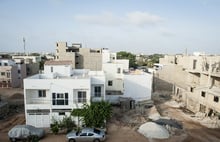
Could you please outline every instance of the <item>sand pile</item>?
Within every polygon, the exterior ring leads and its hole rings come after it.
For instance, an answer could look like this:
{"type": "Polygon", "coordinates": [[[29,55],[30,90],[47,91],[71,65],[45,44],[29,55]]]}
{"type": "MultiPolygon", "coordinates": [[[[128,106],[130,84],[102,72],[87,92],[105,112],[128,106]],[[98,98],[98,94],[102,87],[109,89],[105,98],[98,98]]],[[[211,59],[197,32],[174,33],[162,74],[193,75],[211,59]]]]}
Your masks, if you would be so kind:
{"type": "Polygon", "coordinates": [[[169,132],[164,127],[157,124],[153,122],[148,122],[144,124],[139,127],[138,132],[142,134],[146,137],[150,138],[163,139],[169,138],[169,132]]]}
{"type": "Polygon", "coordinates": [[[179,103],[175,101],[169,101],[165,103],[167,105],[171,107],[176,108],[184,107],[184,104],[183,103],[179,103]]]}

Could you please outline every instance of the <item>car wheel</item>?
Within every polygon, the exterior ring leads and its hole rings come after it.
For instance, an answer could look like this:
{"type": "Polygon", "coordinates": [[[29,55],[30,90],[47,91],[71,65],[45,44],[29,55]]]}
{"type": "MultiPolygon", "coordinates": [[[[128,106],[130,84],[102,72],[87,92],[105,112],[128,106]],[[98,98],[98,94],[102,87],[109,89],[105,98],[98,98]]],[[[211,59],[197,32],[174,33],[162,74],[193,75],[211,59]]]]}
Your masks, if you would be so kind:
{"type": "Polygon", "coordinates": [[[100,140],[98,139],[94,139],[94,141],[92,142],[100,142],[100,140]]]}
{"type": "Polygon", "coordinates": [[[10,138],[10,141],[12,142],[16,142],[16,138],[10,138]]]}
{"type": "Polygon", "coordinates": [[[75,139],[69,139],[69,142],[75,142],[75,139]]]}

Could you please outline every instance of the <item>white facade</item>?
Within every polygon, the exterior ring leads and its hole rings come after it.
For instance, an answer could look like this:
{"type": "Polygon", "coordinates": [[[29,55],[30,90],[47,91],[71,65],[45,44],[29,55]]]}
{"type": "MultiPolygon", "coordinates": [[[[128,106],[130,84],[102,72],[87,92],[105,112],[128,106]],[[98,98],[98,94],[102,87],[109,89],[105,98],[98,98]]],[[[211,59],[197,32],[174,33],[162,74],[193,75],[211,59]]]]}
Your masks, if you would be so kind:
{"type": "Polygon", "coordinates": [[[39,56],[28,56],[30,55],[25,56],[21,56],[15,55],[17,56],[12,56],[12,59],[24,59],[25,61],[32,60],[33,63],[37,63],[41,61],[41,57],[39,56]]]}
{"type": "Polygon", "coordinates": [[[58,76],[70,76],[74,73],[73,72],[71,65],[62,65],[64,66],[56,65],[48,65],[44,67],[44,72],[45,74],[56,73],[60,75],[58,76]]]}
{"type": "Polygon", "coordinates": [[[114,61],[119,64],[122,64],[123,68],[123,72],[128,72],[129,70],[129,60],[125,59],[122,59],[114,61]]]}
{"type": "Polygon", "coordinates": [[[102,63],[108,63],[115,62],[117,59],[116,53],[111,53],[109,49],[104,48],[103,50],[102,48],[102,63]]]}
{"type": "Polygon", "coordinates": [[[106,90],[109,91],[118,91],[123,92],[124,89],[123,84],[123,64],[115,63],[106,63],[104,64],[103,65],[103,71],[105,72],[106,78],[106,90]]]}
{"type": "Polygon", "coordinates": [[[131,72],[129,72],[129,60],[117,60],[117,59],[112,62],[109,62],[103,63],[103,70],[105,74],[106,78],[106,100],[114,104],[115,104],[119,103],[119,99],[120,97],[124,97],[131,98],[137,102],[141,101],[150,100],[151,98],[152,87],[152,83],[153,75],[151,74],[147,74],[141,71],[131,72]]]}
{"type": "Polygon", "coordinates": [[[72,109],[81,108],[85,102],[88,104],[92,101],[97,101],[105,99],[105,77],[103,71],[91,72],[87,70],[74,70],[72,75],[70,77],[68,73],[60,75],[58,72],[66,67],[63,65],[56,65],[56,68],[54,68],[53,73],[49,73],[51,69],[50,66],[52,65],[46,65],[45,70],[46,74],[38,74],[25,79],[24,80],[24,88],[25,110],[26,124],[32,125],[38,127],[49,127],[52,122],[52,119],[60,120],[66,115],[70,115],[72,109]]]}
{"type": "Polygon", "coordinates": [[[128,97],[133,99],[137,102],[147,100],[151,100],[152,86],[153,76],[154,75],[142,72],[141,73],[135,74],[126,74],[124,77],[124,83],[125,91],[123,97],[128,97]]]}

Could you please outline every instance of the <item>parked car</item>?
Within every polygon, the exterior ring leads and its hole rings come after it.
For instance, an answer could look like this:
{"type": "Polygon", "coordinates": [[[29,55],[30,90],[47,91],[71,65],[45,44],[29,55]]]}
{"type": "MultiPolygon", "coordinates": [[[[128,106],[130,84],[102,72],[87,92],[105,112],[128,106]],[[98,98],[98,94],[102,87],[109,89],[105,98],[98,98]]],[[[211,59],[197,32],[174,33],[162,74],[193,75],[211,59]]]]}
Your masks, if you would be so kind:
{"type": "Polygon", "coordinates": [[[11,142],[15,142],[19,140],[24,140],[30,138],[38,139],[42,138],[45,134],[45,133],[44,129],[40,128],[37,128],[33,126],[29,125],[17,125],[13,127],[8,133],[9,138],[11,142]]]}
{"type": "Polygon", "coordinates": [[[89,142],[89,141],[92,142],[97,142],[104,141],[106,137],[105,136],[105,132],[101,130],[99,130],[95,128],[84,128],[80,131],[73,131],[67,134],[66,137],[68,142],[77,142],[81,141],[80,142],[84,141],[89,142]]]}

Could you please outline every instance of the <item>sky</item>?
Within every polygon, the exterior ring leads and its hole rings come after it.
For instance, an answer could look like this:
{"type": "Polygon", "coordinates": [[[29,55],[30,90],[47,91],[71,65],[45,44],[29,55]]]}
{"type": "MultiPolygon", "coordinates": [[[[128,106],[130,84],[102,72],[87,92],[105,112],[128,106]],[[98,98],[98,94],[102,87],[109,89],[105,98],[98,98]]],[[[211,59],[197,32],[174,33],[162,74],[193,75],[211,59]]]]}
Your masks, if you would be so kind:
{"type": "Polygon", "coordinates": [[[25,38],[25,48],[26,52],[55,52],[56,42],[61,41],[67,42],[69,46],[73,43],[82,43],[82,47],[93,48],[108,48],[113,52],[125,51],[137,54],[152,54],[156,53],[165,54],[176,54],[183,53],[187,50],[188,53],[199,52],[203,52],[207,54],[220,54],[220,0],[0,0],[0,52],[24,52],[23,38],[25,38]]]}

